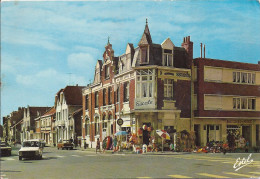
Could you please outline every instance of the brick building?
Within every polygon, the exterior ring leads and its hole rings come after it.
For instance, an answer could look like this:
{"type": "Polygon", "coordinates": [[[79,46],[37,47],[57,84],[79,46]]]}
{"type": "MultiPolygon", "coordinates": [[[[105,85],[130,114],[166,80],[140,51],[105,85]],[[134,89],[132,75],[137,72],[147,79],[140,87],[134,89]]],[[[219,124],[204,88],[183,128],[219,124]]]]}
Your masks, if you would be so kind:
{"type": "Polygon", "coordinates": [[[195,58],[194,63],[194,125],[197,136],[197,144],[205,145],[208,142],[213,140],[218,141],[226,141],[228,134],[232,133],[238,138],[241,134],[250,144],[250,146],[260,146],[260,131],[259,127],[260,123],[260,93],[259,89],[260,81],[260,64],[252,64],[220,60],[204,58],[195,58]]]}
{"type": "Polygon", "coordinates": [[[176,47],[170,39],[168,38],[160,44],[153,44],[147,21],[141,38],[136,48],[130,43],[127,44],[125,53],[117,57],[114,56],[114,51],[109,41],[105,47],[105,51],[103,55],[103,60],[98,60],[95,68],[94,81],[83,89],[83,108],[82,131],[82,137],[90,147],[95,147],[97,138],[103,139],[107,136],[112,136],[116,131],[123,130],[133,133],[137,133],[139,143],[148,143],[148,136],[154,136],[159,143],[161,139],[155,134],[155,129],[163,129],[170,131],[174,129],[178,131],[186,130],[191,131],[193,128],[191,117],[192,113],[191,106],[191,92],[193,86],[191,82],[191,69],[193,57],[193,42],[190,41],[190,37],[185,37],[181,47],[176,47]],[[121,128],[115,123],[119,118],[123,119],[123,124],[121,128]],[[144,130],[140,132],[144,125],[154,128],[150,131],[144,130]]]}

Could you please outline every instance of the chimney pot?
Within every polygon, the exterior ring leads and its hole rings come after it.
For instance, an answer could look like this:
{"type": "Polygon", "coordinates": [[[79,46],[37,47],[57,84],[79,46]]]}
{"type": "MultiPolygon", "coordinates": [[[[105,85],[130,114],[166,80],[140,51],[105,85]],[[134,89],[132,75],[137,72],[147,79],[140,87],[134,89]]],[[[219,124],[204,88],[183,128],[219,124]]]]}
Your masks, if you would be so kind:
{"type": "Polygon", "coordinates": [[[183,43],[185,43],[185,36],[183,39],[183,43]]]}
{"type": "Polygon", "coordinates": [[[188,42],[190,42],[190,36],[188,36],[188,42]]]}

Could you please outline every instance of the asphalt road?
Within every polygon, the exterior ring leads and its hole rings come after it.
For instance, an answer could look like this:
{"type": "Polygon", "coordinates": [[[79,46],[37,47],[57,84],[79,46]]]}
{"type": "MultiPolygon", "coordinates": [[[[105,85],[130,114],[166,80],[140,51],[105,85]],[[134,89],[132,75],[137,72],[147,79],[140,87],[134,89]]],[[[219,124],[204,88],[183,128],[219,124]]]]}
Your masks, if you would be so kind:
{"type": "Polygon", "coordinates": [[[229,153],[225,155],[221,154],[199,154],[195,153],[191,154],[160,155],[124,154],[97,154],[92,151],[70,150],[58,150],[55,148],[45,147],[42,160],[28,160],[18,161],[18,150],[13,150],[11,157],[1,157],[1,178],[16,179],[42,179],[57,179],[62,178],[62,179],[101,178],[241,178],[260,177],[260,154],[253,153],[251,157],[254,161],[247,165],[236,171],[233,167],[238,157],[247,159],[250,153],[229,153]]]}

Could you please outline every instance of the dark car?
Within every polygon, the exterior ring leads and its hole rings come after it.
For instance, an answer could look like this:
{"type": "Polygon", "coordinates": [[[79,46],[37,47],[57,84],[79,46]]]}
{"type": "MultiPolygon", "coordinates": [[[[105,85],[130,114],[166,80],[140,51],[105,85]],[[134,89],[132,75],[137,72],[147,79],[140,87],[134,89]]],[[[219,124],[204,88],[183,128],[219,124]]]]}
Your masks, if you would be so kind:
{"type": "Polygon", "coordinates": [[[5,142],[1,142],[0,145],[0,156],[11,156],[11,150],[12,150],[10,146],[5,142]]]}

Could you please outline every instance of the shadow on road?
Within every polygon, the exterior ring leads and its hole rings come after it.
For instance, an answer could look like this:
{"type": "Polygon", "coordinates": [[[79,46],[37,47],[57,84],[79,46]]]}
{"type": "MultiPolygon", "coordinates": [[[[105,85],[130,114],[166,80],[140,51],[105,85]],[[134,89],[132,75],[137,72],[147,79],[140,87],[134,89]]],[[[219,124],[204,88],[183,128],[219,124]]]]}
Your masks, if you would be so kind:
{"type": "Polygon", "coordinates": [[[59,159],[56,157],[47,157],[45,158],[45,157],[41,159],[43,160],[48,160],[55,159],[59,159]]]}

